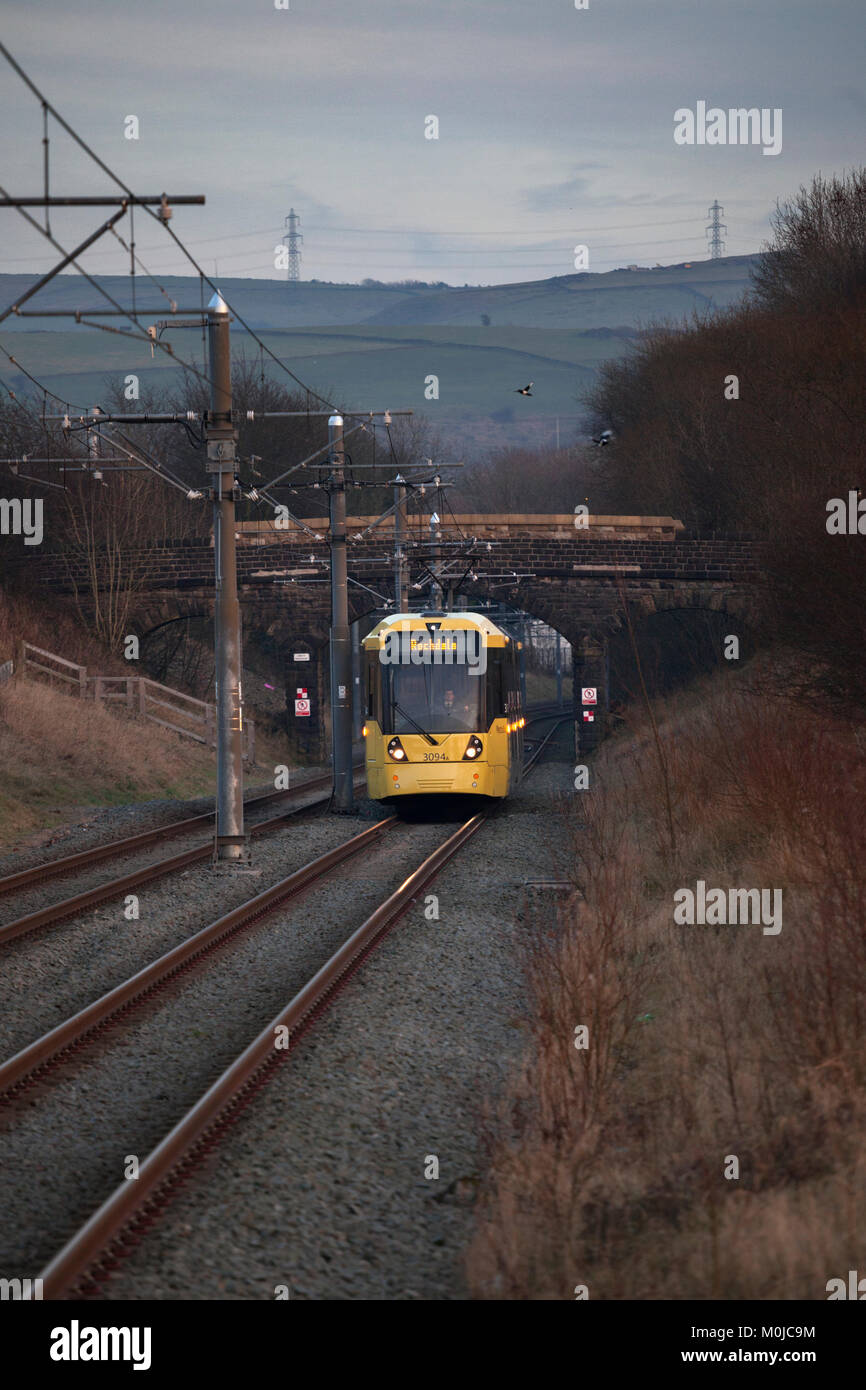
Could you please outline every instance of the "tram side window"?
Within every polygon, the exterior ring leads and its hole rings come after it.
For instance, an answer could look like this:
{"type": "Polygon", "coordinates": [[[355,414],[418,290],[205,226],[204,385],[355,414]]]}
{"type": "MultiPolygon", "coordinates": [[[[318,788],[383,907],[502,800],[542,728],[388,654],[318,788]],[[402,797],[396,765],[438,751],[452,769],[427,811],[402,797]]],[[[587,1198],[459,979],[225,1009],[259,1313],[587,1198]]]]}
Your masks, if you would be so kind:
{"type": "Polygon", "coordinates": [[[515,659],[516,656],[514,644],[510,643],[504,654],[507,663],[505,676],[506,696],[506,707],[510,715],[514,708],[514,702],[515,668],[516,670],[515,659]]]}
{"type": "Polygon", "coordinates": [[[380,702],[379,698],[381,666],[376,652],[366,651],[365,655],[366,717],[372,721],[380,722],[380,716],[379,712],[380,702]]]}
{"type": "Polygon", "coordinates": [[[487,652],[486,693],[486,715],[488,727],[497,718],[504,716],[507,710],[506,697],[505,662],[506,652],[500,648],[488,647],[487,652]]]}

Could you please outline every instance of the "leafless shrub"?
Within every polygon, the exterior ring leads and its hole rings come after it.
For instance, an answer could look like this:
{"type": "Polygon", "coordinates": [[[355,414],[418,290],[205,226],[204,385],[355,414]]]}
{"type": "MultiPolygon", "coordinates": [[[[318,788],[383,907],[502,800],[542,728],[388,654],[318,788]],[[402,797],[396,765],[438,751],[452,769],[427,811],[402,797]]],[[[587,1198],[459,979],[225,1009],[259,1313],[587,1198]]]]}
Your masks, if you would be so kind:
{"type": "Polygon", "coordinates": [[[753,680],[716,677],[659,707],[656,722],[665,747],[680,849],[676,869],[664,855],[652,823],[663,813],[658,762],[648,719],[639,709],[593,764],[594,791],[559,809],[569,818],[575,891],[555,928],[539,923],[528,948],[527,1056],[498,1112],[489,1120],[488,1167],[467,1266],[471,1290],[480,1298],[570,1298],[579,1283],[595,1298],[826,1298],[826,1281],[856,1266],[864,1232],[866,1105],[866,832],[861,810],[866,781],[863,728],[814,714],[790,699],[766,699],[766,671],[753,680]],[[781,887],[785,914],[780,934],[765,936],[758,925],[678,926],[673,921],[673,893],[700,878],[710,885],[781,887]],[[598,1054],[592,1063],[570,1045],[573,1026],[591,1017],[598,1054]]]}

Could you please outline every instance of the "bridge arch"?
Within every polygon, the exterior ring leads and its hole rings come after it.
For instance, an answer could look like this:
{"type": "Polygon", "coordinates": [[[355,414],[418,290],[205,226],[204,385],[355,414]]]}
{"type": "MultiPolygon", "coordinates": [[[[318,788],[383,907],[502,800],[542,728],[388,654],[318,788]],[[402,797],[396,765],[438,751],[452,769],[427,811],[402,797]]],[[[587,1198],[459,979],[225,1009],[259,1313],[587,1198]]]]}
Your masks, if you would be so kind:
{"type": "MultiPolygon", "coordinates": [[[[405,552],[413,577],[430,575],[430,565],[459,552],[461,565],[450,568],[456,582],[467,568],[460,588],[469,600],[493,599],[545,622],[572,644],[574,683],[606,687],[605,666],[608,643],[624,627],[623,591],[634,623],[677,610],[704,610],[728,616],[732,625],[748,622],[761,564],[760,543],[745,537],[686,537],[681,524],[669,518],[591,517],[580,531],[569,515],[464,517],[456,535],[443,524],[441,545],[407,532],[405,552]]],[[[238,546],[238,575],[245,636],[280,646],[302,631],[325,648],[330,615],[326,542],[307,538],[258,536],[238,546]]],[[[124,558],[139,587],[129,611],[130,628],[142,635],[182,619],[213,619],[213,551],[205,541],[132,548],[124,558]]],[[[393,593],[393,557],[387,528],[368,532],[359,522],[357,534],[351,524],[348,554],[351,621],[371,619],[383,596],[393,593]]],[[[65,596],[75,583],[84,594],[94,582],[108,590],[117,580],[108,559],[96,577],[83,559],[70,569],[69,558],[48,552],[28,559],[28,579],[65,596]]]]}

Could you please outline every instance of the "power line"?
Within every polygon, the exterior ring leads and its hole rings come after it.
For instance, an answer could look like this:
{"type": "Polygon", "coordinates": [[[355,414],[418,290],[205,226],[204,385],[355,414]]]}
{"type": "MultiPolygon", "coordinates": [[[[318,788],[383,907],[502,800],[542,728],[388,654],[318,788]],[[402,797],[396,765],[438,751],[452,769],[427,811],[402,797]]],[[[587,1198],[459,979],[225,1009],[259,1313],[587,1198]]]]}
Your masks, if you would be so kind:
{"type": "MultiPolygon", "coordinates": [[[[0,350],[7,359],[18,371],[34,384],[44,397],[49,396],[68,409],[72,403],[53,392],[35,377],[0,343],[0,350]]],[[[86,413],[89,408],[84,406],[76,406],[82,413],[86,413]]],[[[14,392],[9,390],[10,396],[17,400],[19,399],[14,392]]]]}
{"type": "MultiPolygon", "coordinates": [[[[424,260],[431,262],[443,257],[461,257],[461,263],[468,263],[464,258],[471,256],[489,259],[495,256],[511,255],[528,256],[548,256],[566,248],[550,245],[541,247],[513,247],[468,249],[456,248],[423,248],[416,250],[409,248],[397,248],[393,249],[378,247],[334,258],[326,255],[316,255],[315,264],[361,264],[373,257],[383,257],[395,262],[400,258],[409,257],[415,261],[424,260]]],[[[645,240],[623,243],[600,243],[599,250],[629,249],[635,247],[673,246],[683,244],[695,244],[698,238],[697,234],[687,237],[673,237],[649,241],[645,240]]],[[[220,255],[220,264],[250,257],[248,249],[227,255],[220,255]]],[[[270,260],[270,251],[261,250],[261,260],[264,264],[270,260]]],[[[333,251],[332,247],[324,247],[323,251],[333,251]]]]}
{"type": "MultiPolygon", "coordinates": [[[[535,247],[512,247],[467,249],[455,248],[393,248],[374,247],[362,252],[334,258],[323,255],[316,255],[316,264],[362,264],[371,257],[384,257],[394,261],[401,257],[432,261],[441,257],[490,257],[503,255],[540,256],[550,255],[563,248],[552,245],[535,247]]],[[[614,250],[638,247],[672,246],[682,244],[694,244],[697,239],[695,235],[687,237],[676,237],[620,243],[600,243],[600,250],[614,250]]],[[[225,255],[219,255],[221,264],[250,257],[248,249],[225,255]]],[[[262,263],[269,262],[271,251],[261,250],[262,263]]],[[[160,272],[167,278],[168,272],[164,269],[160,272]]],[[[334,250],[330,247],[323,247],[324,251],[334,250]]]]}
{"type": "MultiPolygon", "coordinates": [[[[223,294],[222,297],[233,316],[266,354],[306,393],[308,400],[312,399],[320,402],[336,413],[346,413],[343,409],[313,390],[285,365],[282,361],[250,326],[238,311],[223,294]]],[[[171,228],[166,226],[167,231],[196,270],[202,279],[216,294],[220,293],[213,281],[206,274],[171,228]]]]}
{"type": "MultiPolygon", "coordinates": [[[[134,458],[146,468],[187,495],[190,489],[156,459],[141,445],[130,440],[118,429],[118,434],[128,447],[111,435],[104,436],[129,457],[134,458]],[[131,448],[137,450],[137,454],[130,453],[131,448]]],[[[67,411],[71,410],[71,403],[58,396],[34,376],[0,344],[0,352],[43,394],[43,400],[49,396],[65,406],[67,411]]],[[[49,438],[53,437],[46,424],[0,377],[0,384],[12,400],[38,424],[49,438]]],[[[82,461],[78,456],[67,452],[69,461],[82,461]]],[[[87,407],[76,407],[84,414],[90,414],[87,407]]],[[[93,416],[93,421],[98,421],[99,416],[93,416]]],[[[83,461],[87,462],[88,456],[83,455],[83,461]]]]}
{"type": "MultiPolygon", "coordinates": [[[[639,230],[648,227],[677,225],[682,226],[684,222],[702,222],[702,217],[680,218],[672,217],[640,223],[620,223],[601,226],[559,228],[493,229],[486,231],[446,231],[421,228],[365,228],[307,224],[309,230],[316,231],[319,235],[340,237],[345,234],[375,236],[416,236],[420,238],[487,238],[498,242],[504,237],[523,237],[531,239],[540,236],[557,236],[594,235],[599,232],[639,230]]],[[[185,240],[188,246],[212,246],[218,242],[247,240],[259,236],[270,236],[281,240],[283,234],[276,224],[258,229],[185,240]]],[[[144,248],[146,253],[163,250],[157,242],[144,248]]],[[[24,258],[5,258],[7,264],[24,264],[24,258]]]]}
{"type": "MultiPolygon", "coordinates": [[[[134,315],[122,307],[95,277],[83,268],[75,257],[80,253],[81,247],[74,253],[68,253],[46,228],[41,227],[37,221],[19,205],[15,210],[59,251],[92,286],[100,294],[124,317],[140,332],[133,334],[125,334],[137,341],[156,347],[182,364],[186,369],[206,382],[208,380],[193,364],[189,364],[177,356],[171,344],[157,339],[147,333],[134,315]]],[[[7,196],[6,191],[0,184],[0,195],[7,196]]],[[[111,230],[107,224],[102,230],[111,230]]],[[[123,330],[108,329],[116,333],[123,330]]],[[[102,325],[85,324],[90,327],[102,325]]]]}
{"type": "MultiPolygon", "coordinates": [[[[10,398],[43,433],[49,445],[53,444],[58,450],[62,462],[79,463],[87,464],[89,460],[89,454],[77,455],[71,451],[65,439],[60,443],[53,432],[49,430],[46,424],[25,401],[21,399],[1,376],[0,385],[10,398]]],[[[20,365],[11,358],[9,359],[21,370],[20,365]]],[[[28,478],[29,481],[43,482],[41,480],[28,478]]],[[[28,377],[37,384],[35,379],[25,372],[28,377]]],[[[4,355],[9,356],[0,345],[0,350],[4,351],[4,355]]],[[[47,388],[42,388],[48,394],[54,394],[47,392],[47,388]]],[[[65,469],[64,471],[64,489],[65,487],[65,469]]],[[[48,484],[54,486],[58,484],[48,484]]]]}
{"type": "Polygon", "coordinates": [[[701,221],[700,217],[682,218],[673,215],[667,218],[640,223],[629,222],[590,227],[577,224],[568,227],[519,229],[507,229],[495,228],[488,231],[438,230],[423,228],[360,228],[337,226],[319,227],[311,223],[307,229],[340,235],[347,233],[401,235],[414,235],[422,238],[433,237],[489,237],[496,240],[504,236],[572,235],[605,231],[628,230],[652,226],[666,226],[674,222],[679,226],[685,221],[701,221]]]}
{"type": "Polygon", "coordinates": [[[132,441],[114,425],[115,434],[106,434],[105,438],[116,447],[120,449],[130,458],[140,463],[151,472],[187,496],[191,493],[189,486],[183,483],[163,465],[153,458],[152,454],[136,441],[132,441]]]}
{"type": "MultiPolygon", "coordinates": [[[[136,196],[132,191],[87,144],[47,100],[4,45],[0,41],[0,51],[42,105],[44,111],[49,112],[67,133],[110,179],[132,199],[136,196]]],[[[251,328],[225,297],[221,296],[232,314],[268,355],[307,395],[336,411],[338,407],[311,389],[276,356],[251,328]]],[[[166,230],[172,239],[196,270],[200,277],[216,294],[220,293],[213,281],[208,277],[164,218],[150,207],[145,205],[145,211],[166,230]]],[[[38,230],[56,245],[50,233],[34,222],[38,230]]],[[[169,343],[160,345],[171,355],[175,355],[169,343]]],[[[196,376],[203,376],[193,367],[188,367],[196,376]]],[[[91,279],[87,272],[82,271],[86,278],[91,279]]],[[[107,293],[100,290],[113,303],[107,293]]],[[[19,208],[23,215],[28,216],[19,208]]]]}

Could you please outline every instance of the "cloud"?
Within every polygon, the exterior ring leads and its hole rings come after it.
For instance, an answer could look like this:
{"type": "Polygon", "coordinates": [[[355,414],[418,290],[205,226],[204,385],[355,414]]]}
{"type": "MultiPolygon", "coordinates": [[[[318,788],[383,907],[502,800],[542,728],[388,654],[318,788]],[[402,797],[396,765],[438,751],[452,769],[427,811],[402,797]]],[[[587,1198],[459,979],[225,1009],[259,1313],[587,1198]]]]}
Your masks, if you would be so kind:
{"type": "MultiPolygon", "coordinates": [[[[304,271],[399,279],[421,255],[446,279],[461,261],[459,278],[517,279],[552,272],[544,254],[548,235],[562,232],[562,255],[567,256],[570,224],[610,236],[612,259],[679,259],[704,252],[704,211],[715,196],[725,205],[731,248],[749,250],[768,210],[816,172],[860,162],[858,114],[866,108],[857,46],[850,40],[863,0],[725,0],[602,0],[580,13],[566,0],[528,7],[523,0],[437,0],[436,5],[407,5],[404,1],[292,0],[290,11],[276,11],[271,0],[151,0],[137,5],[95,0],[5,0],[4,39],[34,80],[116,172],[139,191],[203,192],[206,207],[179,209],[173,227],[206,255],[244,268],[268,264],[283,217],[294,203],[305,234],[304,271]],[[719,104],[785,107],[785,169],[741,149],[678,149],[673,142],[673,111],[703,96],[719,104]],[[123,139],[125,114],[141,117],[141,141],[123,139]],[[440,116],[441,140],[424,140],[426,113],[440,116]]],[[[17,192],[39,186],[41,153],[40,107],[11,71],[0,69],[0,125],[6,134],[3,184],[17,192]]],[[[54,127],[51,148],[52,183],[57,192],[106,192],[107,179],[54,127]]],[[[20,270],[50,263],[53,253],[20,218],[6,214],[2,268],[20,270]]],[[[56,234],[70,246],[92,229],[93,218],[57,212],[56,234]]],[[[99,242],[88,265],[98,269],[112,253],[99,242]]],[[[160,273],[183,267],[161,251],[156,258],[160,273]]]]}
{"type": "Polygon", "coordinates": [[[538,212],[559,211],[573,209],[579,197],[587,193],[591,182],[585,178],[574,177],[561,182],[537,186],[523,191],[523,203],[531,211],[538,212]]]}

